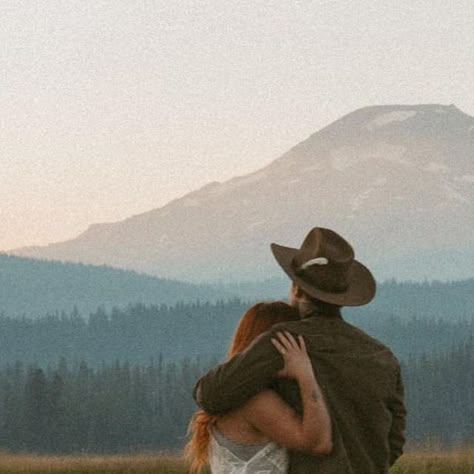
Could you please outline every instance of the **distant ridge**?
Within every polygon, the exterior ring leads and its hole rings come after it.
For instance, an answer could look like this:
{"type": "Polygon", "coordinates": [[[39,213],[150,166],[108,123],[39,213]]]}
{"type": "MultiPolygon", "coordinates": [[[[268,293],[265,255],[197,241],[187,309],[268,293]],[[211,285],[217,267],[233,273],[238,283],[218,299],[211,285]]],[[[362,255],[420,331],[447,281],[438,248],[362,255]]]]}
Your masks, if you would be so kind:
{"type": "Polygon", "coordinates": [[[161,279],[147,275],[125,270],[115,269],[108,267],[38,260],[13,256],[0,255],[0,314],[10,317],[18,317],[22,316],[35,317],[64,312],[69,313],[75,308],[84,316],[101,306],[105,309],[139,303],[160,305],[165,304],[172,305],[178,302],[211,301],[227,297],[230,293],[216,290],[205,285],[195,285],[174,280],[161,279]]]}
{"type": "Polygon", "coordinates": [[[221,183],[212,183],[164,206],[115,223],[94,224],[76,238],[42,247],[29,247],[11,250],[11,254],[91,263],[138,270],[150,274],[193,281],[254,280],[269,278],[280,273],[268,250],[271,241],[298,247],[306,232],[313,226],[333,227],[354,244],[358,258],[370,265],[378,279],[394,277],[400,279],[459,279],[473,277],[474,240],[474,119],[451,104],[371,106],[354,111],[317,132],[259,171],[221,183]]]}

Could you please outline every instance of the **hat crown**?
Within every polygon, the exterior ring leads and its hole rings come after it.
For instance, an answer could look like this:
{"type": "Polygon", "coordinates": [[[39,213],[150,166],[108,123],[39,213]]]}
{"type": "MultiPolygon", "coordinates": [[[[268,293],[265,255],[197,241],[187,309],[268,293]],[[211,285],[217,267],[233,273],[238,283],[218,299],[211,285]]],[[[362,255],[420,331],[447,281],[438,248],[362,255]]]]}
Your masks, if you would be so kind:
{"type": "Polygon", "coordinates": [[[293,259],[294,270],[297,275],[317,287],[327,291],[337,292],[335,293],[346,291],[349,285],[351,263],[354,261],[354,251],[348,242],[332,230],[323,228],[313,228],[306,237],[301,247],[296,253],[293,259]]]}
{"type": "Polygon", "coordinates": [[[293,262],[297,269],[304,265],[305,263],[310,261],[319,257],[326,258],[329,265],[346,266],[350,266],[354,258],[354,252],[352,246],[344,239],[340,235],[329,229],[314,227],[308,234],[294,257],[293,262]]]}

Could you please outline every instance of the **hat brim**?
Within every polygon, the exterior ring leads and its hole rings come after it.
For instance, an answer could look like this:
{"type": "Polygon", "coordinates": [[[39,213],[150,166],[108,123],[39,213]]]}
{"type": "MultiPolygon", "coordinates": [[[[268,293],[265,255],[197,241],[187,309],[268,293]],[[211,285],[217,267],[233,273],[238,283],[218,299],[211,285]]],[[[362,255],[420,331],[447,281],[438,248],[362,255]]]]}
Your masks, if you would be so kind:
{"type": "Polygon", "coordinates": [[[374,278],[369,270],[362,264],[356,260],[353,261],[349,275],[349,284],[346,291],[334,293],[324,291],[314,286],[295,274],[292,263],[294,257],[298,250],[293,248],[287,247],[272,243],[271,246],[272,253],[279,264],[292,281],[293,281],[309,295],[322,301],[342,306],[358,306],[366,304],[372,300],[375,295],[376,289],[376,284],[374,278]]]}

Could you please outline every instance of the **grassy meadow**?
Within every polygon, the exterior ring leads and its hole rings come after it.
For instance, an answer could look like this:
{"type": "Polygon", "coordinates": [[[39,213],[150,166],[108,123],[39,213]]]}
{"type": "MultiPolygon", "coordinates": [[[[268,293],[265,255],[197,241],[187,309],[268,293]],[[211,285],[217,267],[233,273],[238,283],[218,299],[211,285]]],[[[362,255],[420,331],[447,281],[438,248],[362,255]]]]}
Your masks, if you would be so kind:
{"type": "Polygon", "coordinates": [[[131,455],[116,455],[92,456],[88,455],[68,456],[57,456],[23,455],[0,453],[0,473],[57,474],[143,474],[147,473],[160,474],[182,474],[187,472],[186,465],[179,457],[170,455],[153,455],[149,454],[131,455]]]}
{"type": "MultiPolygon", "coordinates": [[[[147,454],[123,456],[43,456],[0,453],[0,473],[63,474],[143,474],[147,473],[162,474],[186,474],[187,470],[183,460],[176,456],[147,454]]],[[[474,474],[474,449],[432,452],[422,450],[406,453],[391,470],[389,474],[474,474]]]]}

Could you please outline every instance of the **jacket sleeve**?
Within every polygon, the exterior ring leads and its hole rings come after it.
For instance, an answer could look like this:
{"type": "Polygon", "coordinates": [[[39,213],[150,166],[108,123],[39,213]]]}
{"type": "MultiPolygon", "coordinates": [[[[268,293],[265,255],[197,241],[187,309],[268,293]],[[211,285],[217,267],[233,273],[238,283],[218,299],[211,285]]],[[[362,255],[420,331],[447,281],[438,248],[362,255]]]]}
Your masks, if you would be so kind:
{"type": "Polygon", "coordinates": [[[400,367],[398,365],[396,385],[394,393],[390,400],[388,405],[392,415],[392,422],[389,434],[390,458],[390,465],[393,465],[398,458],[402,455],[405,442],[405,435],[404,435],[406,423],[406,414],[407,414],[404,402],[404,389],[401,377],[400,367]]]}
{"type": "Polygon", "coordinates": [[[226,362],[215,367],[198,380],[193,391],[193,396],[197,404],[209,414],[218,414],[227,412],[242,405],[251,397],[265,388],[269,387],[276,374],[283,366],[283,359],[271,342],[271,338],[275,336],[276,329],[272,328],[271,330],[261,335],[244,351],[236,355],[226,362]]]}

